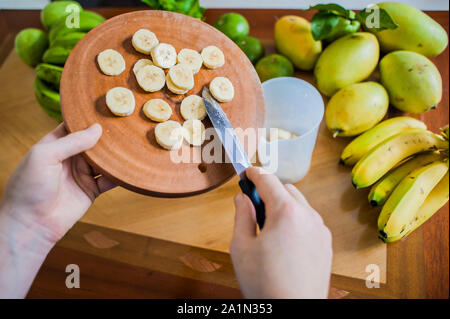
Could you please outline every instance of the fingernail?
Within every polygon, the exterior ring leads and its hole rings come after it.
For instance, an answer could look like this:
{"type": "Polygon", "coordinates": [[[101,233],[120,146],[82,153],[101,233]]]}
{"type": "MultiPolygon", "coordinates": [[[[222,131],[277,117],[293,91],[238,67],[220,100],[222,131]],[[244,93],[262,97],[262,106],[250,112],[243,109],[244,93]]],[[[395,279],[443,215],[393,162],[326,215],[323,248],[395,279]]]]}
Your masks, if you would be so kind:
{"type": "Polygon", "coordinates": [[[96,124],[91,125],[87,130],[91,132],[95,132],[99,134],[103,133],[102,132],[102,126],[98,123],[94,123],[96,124]]]}

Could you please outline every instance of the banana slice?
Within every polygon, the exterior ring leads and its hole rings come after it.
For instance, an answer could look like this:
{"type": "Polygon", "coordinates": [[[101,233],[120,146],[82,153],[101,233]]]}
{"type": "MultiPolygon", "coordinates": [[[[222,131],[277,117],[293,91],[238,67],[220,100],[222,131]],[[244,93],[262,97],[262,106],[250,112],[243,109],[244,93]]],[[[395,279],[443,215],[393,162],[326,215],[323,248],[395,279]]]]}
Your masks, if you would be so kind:
{"type": "Polygon", "coordinates": [[[149,65],[153,65],[153,62],[151,60],[147,59],[140,59],[134,64],[133,69],[134,74],[136,75],[138,71],[139,70],[144,66],[149,65]]]}
{"type": "Polygon", "coordinates": [[[157,45],[158,45],[159,41],[154,33],[149,30],[145,29],[141,29],[137,31],[133,34],[132,40],[132,44],[135,49],[139,52],[145,54],[150,54],[152,49],[157,45]]]}
{"type": "Polygon", "coordinates": [[[104,74],[112,76],[121,74],[125,70],[126,66],[125,61],[121,54],[115,50],[111,49],[107,49],[98,54],[97,60],[99,67],[104,74]]]}
{"type": "Polygon", "coordinates": [[[167,102],[161,99],[151,99],[144,104],[143,109],[144,114],[150,119],[157,122],[164,122],[168,120],[171,116],[172,114],[172,110],[167,102]]]}
{"type": "Polygon", "coordinates": [[[214,69],[221,67],[225,64],[225,58],[223,53],[218,47],[214,46],[208,46],[203,49],[201,53],[201,56],[203,60],[203,63],[207,68],[214,69]]]}
{"type": "Polygon", "coordinates": [[[136,78],[138,83],[142,89],[148,92],[153,92],[161,90],[165,84],[165,75],[164,71],[160,68],[154,65],[147,65],[139,69],[136,75],[136,78]]]}
{"type": "Polygon", "coordinates": [[[192,89],[194,85],[194,79],[192,71],[189,67],[183,64],[177,64],[169,69],[168,74],[172,83],[177,87],[181,89],[188,90],[192,89]]]}
{"type": "Polygon", "coordinates": [[[189,119],[183,123],[184,133],[184,137],[188,143],[194,146],[201,146],[205,140],[205,128],[203,124],[200,120],[194,119],[189,119]]]}
{"type": "Polygon", "coordinates": [[[194,74],[198,73],[203,63],[203,60],[201,56],[197,51],[190,49],[183,49],[178,53],[177,60],[179,64],[184,64],[190,68],[194,74]]]}
{"type": "Polygon", "coordinates": [[[114,115],[121,116],[127,116],[131,115],[134,111],[135,107],[135,99],[132,91],[126,88],[122,87],[116,87],[109,90],[106,95],[106,104],[110,110],[114,115]]]}
{"type": "Polygon", "coordinates": [[[172,93],[180,95],[187,93],[190,90],[185,90],[176,86],[171,80],[169,75],[167,73],[166,77],[166,81],[167,87],[172,93]]]}
{"type": "Polygon", "coordinates": [[[152,59],[154,64],[162,68],[169,68],[175,65],[176,63],[177,58],[177,54],[175,49],[172,45],[164,43],[160,43],[152,49],[151,53],[152,59]]]}
{"type": "Polygon", "coordinates": [[[183,139],[184,131],[181,125],[175,121],[169,120],[158,124],[155,128],[155,137],[158,144],[164,148],[170,150],[174,150],[178,149],[182,145],[183,139]]]}
{"type": "Polygon", "coordinates": [[[200,96],[196,95],[190,95],[183,99],[181,103],[180,110],[182,117],[186,120],[194,119],[198,120],[202,120],[204,119],[206,115],[206,111],[203,100],[200,96]]]}
{"type": "Polygon", "coordinates": [[[228,102],[232,100],[234,96],[234,88],[231,82],[228,78],[224,77],[215,77],[210,83],[209,87],[210,91],[214,98],[215,98],[220,102],[228,102]]]}
{"type": "Polygon", "coordinates": [[[271,128],[270,131],[270,135],[269,140],[270,142],[274,141],[279,140],[291,139],[297,137],[297,135],[286,130],[279,128],[271,128]]]}

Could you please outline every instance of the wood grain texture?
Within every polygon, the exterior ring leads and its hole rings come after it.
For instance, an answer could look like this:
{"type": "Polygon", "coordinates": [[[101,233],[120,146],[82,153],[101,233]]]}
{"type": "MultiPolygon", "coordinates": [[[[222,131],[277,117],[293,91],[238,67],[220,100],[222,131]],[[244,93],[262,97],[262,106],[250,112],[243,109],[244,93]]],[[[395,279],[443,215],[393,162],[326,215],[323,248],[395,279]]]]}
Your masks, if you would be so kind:
{"type": "MultiPolygon", "coordinates": [[[[376,297],[380,298],[419,297],[449,298],[448,271],[448,210],[448,204],[423,226],[412,234],[405,240],[387,247],[387,282],[378,289],[367,289],[363,280],[335,274],[332,277],[332,286],[351,292],[347,297],[376,297]]],[[[108,224],[116,229],[124,219],[142,232],[151,231],[167,232],[176,235],[178,229],[184,230],[183,236],[191,235],[191,243],[199,243],[209,250],[215,247],[226,247],[230,237],[233,214],[231,195],[239,190],[233,180],[219,188],[193,198],[170,200],[170,208],[165,209],[167,199],[158,199],[151,208],[152,211],[163,210],[152,217],[153,223],[144,221],[150,209],[141,196],[117,190],[117,194],[105,194],[105,202],[117,195],[119,201],[131,196],[128,208],[121,211],[114,212],[114,202],[94,207],[85,217],[85,221],[90,222],[91,217],[104,225],[108,224]],[[178,227],[177,222],[183,218],[183,227],[178,227]]],[[[35,103],[31,93],[23,94],[27,89],[32,88],[33,70],[21,67],[19,60],[9,65],[14,72],[5,80],[0,69],[0,113],[2,117],[0,124],[0,144],[2,149],[8,148],[9,152],[0,155],[0,160],[3,168],[0,172],[1,190],[4,186],[4,182],[27,149],[50,129],[56,125],[54,121],[45,116],[35,103]],[[22,130],[25,124],[28,130],[22,130]],[[14,109],[14,113],[9,112],[14,109]]],[[[293,14],[311,17],[311,13],[304,13],[297,10],[237,10],[250,21],[251,34],[261,39],[268,52],[274,52],[273,37],[273,24],[277,18],[287,14],[293,14]]],[[[448,121],[448,47],[445,52],[434,60],[442,75],[443,81],[444,97],[437,110],[426,113],[423,119],[434,132],[448,121]]],[[[39,25],[39,12],[21,11],[0,11],[8,33],[16,33],[20,28],[39,25]]],[[[429,14],[445,27],[448,33],[448,12],[430,12],[429,14]]],[[[137,9],[97,9],[105,18],[137,9]]],[[[223,13],[236,10],[207,10],[206,21],[211,23],[223,13]]],[[[172,245],[165,245],[165,250],[172,250],[172,245]]],[[[297,76],[304,77],[304,72],[297,72],[297,76]]],[[[11,62],[12,54],[6,63],[11,62]]],[[[8,56],[10,47],[4,56],[8,56]]],[[[212,255],[218,252],[210,251],[212,255]]],[[[73,236],[71,232],[66,236],[73,236]]]]}
{"type": "MultiPolygon", "coordinates": [[[[75,47],[65,65],[61,83],[61,103],[64,120],[69,132],[79,131],[97,122],[103,126],[103,134],[98,144],[84,154],[89,163],[100,173],[107,176],[119,185],[140,193],[163,197],[179,197],[197,194],[210,190],[222,184],[235,174],[231,164],[224,164],[221,156],[218,162],[210,162],[207,151],[203,157],[203,150],[222,149],[219,139],[207,140],[202,147],[191,147],[185,142],[178,151],[167,151],[157,144],[154,134],[156,123],[148,119],[142,111],[142,105],[150,99],[159,98],[167,101],[173,110],[171,119],[183,123],[183,119],[179,110],[181,102],[186,96],[194,94],[201,95],[201,89],[217,76],[225,76],[234,84],[235,96],[231,102],[221,104],[233,127],[245,130],[249,128],[257,129],[264,126],[265,107],[261,84],[253,66],[239,47],[221,32],[200,20],[191,18],[184,15],[162,11],[145,10],[124,14],[110,19],[87,34],[75,47]],[[194,88],[184,95],[173,95],[166,87],[157,92],[149,93],[140,88],[132,71],[133,66],[137,60],[148,56],[139,53],[131,46],[131,38],[136,31],[146,27],[156,34],[160,42],[172,44],[178,53],[182,48],[190,48],[200,52],[205,47],[212,45],[219,47],[225,54],[226,63],[223,67],[213,70],[203,68],[194,76],[195,82],[194,88]],[[123,118],[114,116],[106,106],[105,95],[108,90],[119,86],[131,89],[136,99],[136,108],[133,114],[123,118]],[[98,67],[96,60],[97,55],[107,49],[115,49],[125,58],[126,70],[118,76],[108,76],[103,74],[98,67]],[[182,156],[188,160],[180,163],[182,156]]],[[[243,144],[250,158],[255,154],[258,137],[243,144]]],[[[238,137],[244,142],[244,135],[237,132],[238,137]]],[[[205,123],[207,128],[212,126],[208,119],[205,123]]]]}

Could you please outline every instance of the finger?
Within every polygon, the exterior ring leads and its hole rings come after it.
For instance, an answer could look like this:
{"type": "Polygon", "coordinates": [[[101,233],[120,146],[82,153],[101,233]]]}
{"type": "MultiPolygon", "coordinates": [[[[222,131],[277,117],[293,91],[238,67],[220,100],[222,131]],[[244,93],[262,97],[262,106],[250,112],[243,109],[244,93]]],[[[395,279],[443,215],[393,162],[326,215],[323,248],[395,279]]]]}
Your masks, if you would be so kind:
{"type": "Polygon", "coordinates": [[[44,143],[51,142],[60,138],[67,135],[67,132],[64,123],[61,123],[52,131],[43,137],[38,143],[39,144],[44,143]]]}
{"type": "Polygon", "coordinates": [[[285,184],[284,186],[291,196],[301,203],[307,204],[307,201],[303,194],[293,185],[291,184],[285,184]]]}
{"type": "Polygon", "coordinates": [[[100,137],[102,133],[102,129],[99,124],[95,124],[84,130],[73,133],[58,139],[48,144],[49,149],[49,153],[54,156],[57,161],[60,162],[70,157],[92,148],[96,144],[100,137]]]}
{"type": "Polygon", "coordinates": [[[260,168],[251,167],[246,170],[247,176],[255,185],[261,198],[270,211],[271,209],[269,208],[276,209],[284,200],[289,199],[289,194],[280,181],[275,175],[266,172],[260,168]]]}
{"type": "Polygon", "coordinates": [[[117,185],[104,176],[100,176],[100,177],[96,179],[99,192],[99,194],[101,194],[116,187],[117,185]]]}
{"type": "Polygon", "coordinates": [[[233,240],[238,242],[242,242],[250,239],[256,236],[256,230],[255,211],[253,206],[249,198],[245,194],[239,193],[234,197],[235,209],[235,221],[233,235],[233,240]]]}

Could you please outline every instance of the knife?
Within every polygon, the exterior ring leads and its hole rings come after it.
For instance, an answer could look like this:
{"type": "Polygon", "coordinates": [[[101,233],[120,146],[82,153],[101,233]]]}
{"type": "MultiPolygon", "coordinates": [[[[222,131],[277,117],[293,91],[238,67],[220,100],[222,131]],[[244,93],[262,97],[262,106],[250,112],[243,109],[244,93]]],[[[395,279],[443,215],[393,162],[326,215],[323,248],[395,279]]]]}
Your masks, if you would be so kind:
{"type": "Polygon", "coordinates": [[[202,91],[202,95],[206,111],[211,121],[224,148],[228,158],[231,162],[236,172],[240,179],[239,185],[243,193],[249,197],[255,208],[257,223],[260,229],[263,228],[265,220],[265,208],[264,203],[261,199],[253,182],[248,179],[245,172],[247,168],[251,166],[251,164],[226,115],[219,104],[211,95],[209,89],[205,86],[202,91]]]}

